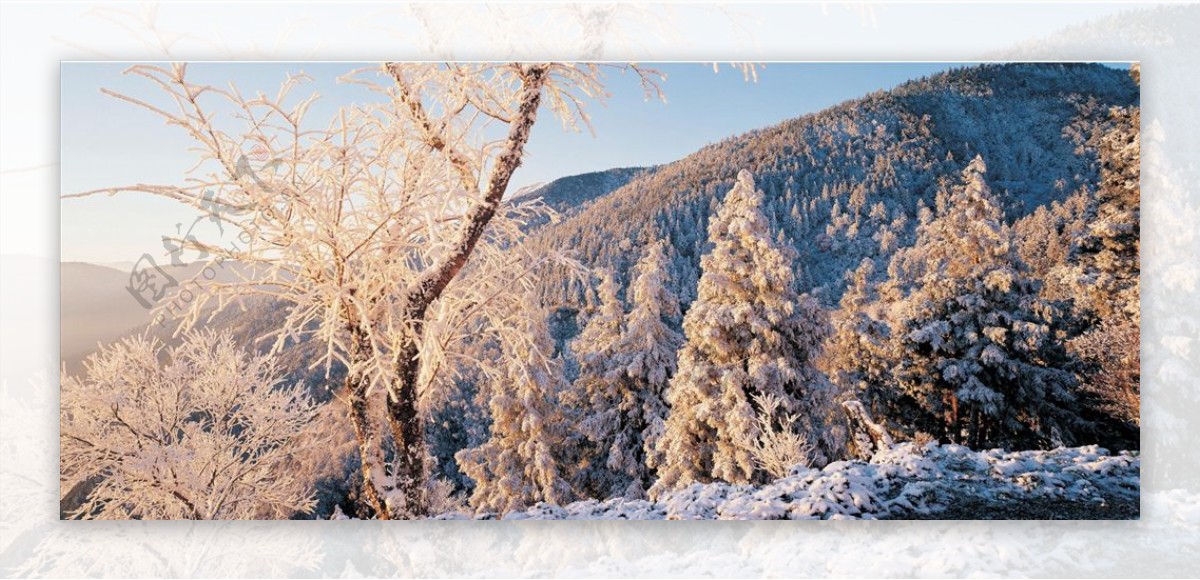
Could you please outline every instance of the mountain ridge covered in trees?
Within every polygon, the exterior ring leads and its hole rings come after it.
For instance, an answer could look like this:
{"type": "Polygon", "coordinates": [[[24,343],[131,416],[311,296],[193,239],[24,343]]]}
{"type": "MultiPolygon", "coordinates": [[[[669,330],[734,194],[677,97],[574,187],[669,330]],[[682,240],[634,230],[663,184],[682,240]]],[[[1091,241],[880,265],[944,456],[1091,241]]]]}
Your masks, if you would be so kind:
{"type": "MultiPolygon", "coordinates": [[[[845,284],[844,275],[866,257],[879,258],[913,242],[919,208],[933,205],[939,180],[955,177],[976,154],[987,162],[989,185],[996,190],[1007,219],[1012,222],[1097,180],[1099,165],[1095,149],[1086,142],[1092,130],[1107,119],[1109,107],[1130,105],[1139,92],[1126,71],[1095,64],[981,64],[950,70],[709,145],[676,162],[665,164],[594,200],[559,223],[540,228],[531,242],[538,248],[570,248],[588,265],[613,269],[623,282],[630,267],[629,250],[652,238],[665,239],[671,247],[673,287],[687,306],[695,297],[699,260],[708,247],[703,232],[715,206],[732,186],[739,168],[751,171],[765,194],[767,215],[773,229],[798,251],[798,283],[805,291],[814,291],[826,306],[837,303],[845,284]]],[[[542,280],[543,301],[577,308],[587,304],[587,290],[564,275],[542,280]]]]}
{"type": "Polygon", "coordinates": [[[653,171],[654,167],[622,167],[561,177],[545,184],[539,184],[523,189],[511,197],[510,204],[537,199],[559,214],[562,218],[582,212],[589,203],[622,187],[640,175],[653,171]]]}

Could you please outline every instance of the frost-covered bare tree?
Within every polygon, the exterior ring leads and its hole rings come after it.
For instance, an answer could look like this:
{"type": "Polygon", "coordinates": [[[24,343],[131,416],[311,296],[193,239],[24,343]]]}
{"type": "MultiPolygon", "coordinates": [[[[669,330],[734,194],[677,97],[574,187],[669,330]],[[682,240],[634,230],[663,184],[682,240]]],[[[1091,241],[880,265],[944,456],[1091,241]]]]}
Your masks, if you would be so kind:
{"type": "MultiPolygon", "coordinates": [[[[197,143],[197,166],[181,184],[136,184],[77,194],[142,192],[206,209],[239,234],[235,243],[187,238],[176,243],[211,255],[211,267],[233,264],[234,282],[199,276],[184,284],[195,300],[164,302],[160,315],[181,317],[185,329],[249,296],[266,295],[288,306],[286,321],[273,335],[275,350],[308,334],[327,346],[313,366],[341,363],[348,369],[342,391],[360,448],[365,497],[380,519],[392,516],[386,497],[399,499],[406,514],[421,515],[427,466],[423,427],[422,392],[441,356],[427,349],[449,343],[427,336],[433,313],[469,310],[447,305],[477,294],[455,283],[481,247],[510,248],[520,227],[496,227],[498,222],[523,219],[508,212],[504,197],[542,107],[572,128],[590,125],[584,104],[603,97],[602,65],[545,63],[389,64],[348,73],[344,80],[365,86],[379,96],[379,101],[343,107],[325,123],[308,118],[316,94],[298,100],[291,95],[305,77],[290,78],[276,95],[243,95],[235,86],[219,87],[192,82],[185,64],[133,66],[127,72],[145,78],[163,91],[158,100],[110,92],[113,96],[145,108],[183,131],[197,143]],[[369,419],[370,392],[385,392],[382,412],[398,458],[390,472],[380,460],[384,439],[369,419]]],[[[650,96],[658,95],[655,72],[628,65],[650,96]]],[[[440,337],[455,334],[443,327],[440,337]]]]}
{"type": "Polygon", "coordinates": [[[86,376],[64,378],[61,394],[61,479],[63,489],[82,489],[83,501],[68,516],[85,519],[280,519],[311,511],[316,503],[308,475],[295,467],[294,455],[305,446],[321,447],[327,438],[306,431],[318,408],[299,386],[281,386],[272,357],[247,354],[226,334],[204,331],[188,333],[180,346],[168,350],[156,342],[140,338],[125,339],[88,358],[86,376]]]}
{"type": "Polygon", "coordinates": [[[792,429],[791,425],[802,422],[798,414],[781,413],[782,402],[779,397],[771,394],[758,395],[757,405],[764,411],[755,418],[758,425],[759,435],[751,441],[751,453],[756,464],[772,478],[778,479],[788,476],[793,468],[799,466],[809,466],[816,451],[815,446],[810,443],[808,436],[792,429]],[[782,418],[777,425],[776,417],[782,418]]]}

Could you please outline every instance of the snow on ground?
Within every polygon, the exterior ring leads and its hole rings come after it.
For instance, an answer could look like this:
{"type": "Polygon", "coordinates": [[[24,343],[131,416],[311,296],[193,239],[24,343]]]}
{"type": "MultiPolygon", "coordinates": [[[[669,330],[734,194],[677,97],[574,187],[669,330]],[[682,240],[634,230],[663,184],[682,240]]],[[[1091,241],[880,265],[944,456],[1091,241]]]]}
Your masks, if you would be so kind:
{"type": "MultiPolygon", "coordinates": [[[[1140,457],[1125,451],[1115,455],[1097,446],[1014,452],[999,450],[977,452],[958,445],[929,445],[922,448],[908,442],[876,455],[870,462],[846,461],[832,463],[819,470],[798,466],[786,477],[761,487],[722,483],[696,484],[664,494],[655,501],[615,499],[581,501],[562,506],[540,503],[526,510],[505,514],[504,519],[861,519],[898,518],[935,514],[945,509],[952,499],[965,497],[987,501],[1011,501],[1030,497],[1102,504],[1112,498],[1137,500],[1140,486],[1140,457]]],[[[495,519],[495,514],[448,513],[436,519],[495,519]]]]}

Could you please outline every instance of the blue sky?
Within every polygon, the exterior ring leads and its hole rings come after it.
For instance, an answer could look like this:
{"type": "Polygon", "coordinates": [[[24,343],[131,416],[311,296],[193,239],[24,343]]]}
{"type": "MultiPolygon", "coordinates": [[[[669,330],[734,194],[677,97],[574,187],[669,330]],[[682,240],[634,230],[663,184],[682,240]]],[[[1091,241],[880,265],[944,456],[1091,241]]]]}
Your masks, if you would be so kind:
{"type": "MultiPolygon", "coordinates": [[[[711,142],[792,118],[961,64],[931,63],[776,63],[760,68],[757,82],[747,82],[739,70],[723,66],[715,74],[710,64],[648,64],[668,75],[662,86],[668,101],[646,100],[634,76],[607,71],[606,86],[612,95],[604,105],[593,105],[590,110],[596,134],[567,132],[547,114],[533,130],[524,164],[514,176],[511,190],[568,175],[614,167],[657,164],[677,160],[711,142]]],[[[193,163],[188,137],[144,110],[100,93],[101,86],[146,99],[159,98],[158,89],[143,78],[121,75],[126,65],[103,63],[63,63],[61,73],[61,185],[63,194],[129,183],[178,183],[193,163]]],[[[126,194],[62,202],[61,259],[102,263],[133,262],[145,252],[162,255],[161,236],[175,234],[178,223],[186,228],[195,215],[189,207],[143,195],[126,194]]],[[[245,95],[258,91],[274,93],[287,74],[303,71],[314,79],[297,90],[297,96],[313,91],[322,96],[309,115],[313,119],[327,120],[341,106],[374,98],[362,87],[335,83],[335,78],[360,65],[352,63],[211,63],[189,65],[189,78],[215,85],[235,84],[245,95]]]]}

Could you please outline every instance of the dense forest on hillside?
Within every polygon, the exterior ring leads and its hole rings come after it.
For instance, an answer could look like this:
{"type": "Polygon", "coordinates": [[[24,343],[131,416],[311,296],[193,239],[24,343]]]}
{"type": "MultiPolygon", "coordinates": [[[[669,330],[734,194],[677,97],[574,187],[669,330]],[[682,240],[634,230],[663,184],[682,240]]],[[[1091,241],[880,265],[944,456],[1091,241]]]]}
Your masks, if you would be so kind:
{"type": "MultiPolygon", "coordinates": [[[[765,195],[765,211],[775,235],[798,251],[798,283],[806,290],[816,291],[827,306],[836,303],[846,282],[845,275],[865,257],[886,261],[897,248],[911,245],[921,209],[932,207],[940,183],[953,178],[978,154],[987,162],[987,180],[1010,223],[1095,185],[1101,168],[1093,135],[1109,118],[1109,107],[1133,104],[1138,89],[1125,72],[1097,65],[1069,64],[999,64],[964,68],[908,82],[899,87],[713,144],[677,162],[649,171],[558,224],[539,231],[531,243],[543,248],[571,248],[588,265],[614,269],[623,281],[632,263],[629,250],[649,239],[666,239],[672,247],[672,285],[687,305],[694,297],[700,258],[707,251],[706,223],[742,168],[752,172],[765,195]]],[[[543,280],[546,302],[577,307],[586,303],[586,289],[565,276],[543,280]]]]}

